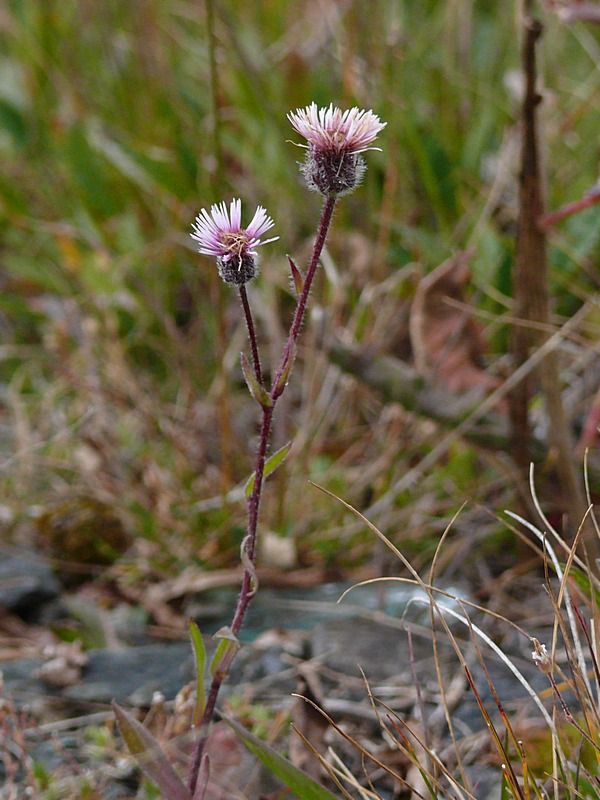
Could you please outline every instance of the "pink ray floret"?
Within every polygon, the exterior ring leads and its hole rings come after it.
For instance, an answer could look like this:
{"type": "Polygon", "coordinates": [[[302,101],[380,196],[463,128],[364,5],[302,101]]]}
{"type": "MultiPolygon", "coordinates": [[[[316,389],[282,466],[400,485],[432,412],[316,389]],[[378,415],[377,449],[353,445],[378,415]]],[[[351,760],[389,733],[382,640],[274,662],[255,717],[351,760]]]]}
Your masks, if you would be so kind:
{"type": "Polygon", "coordinates": [[[233,258],[247,255],[256,256],[256,248],[274,241],[280,237],[275,237],[262,241],[259,237],[275,225],[272,218],[267,215],[266,211],[262,206],[258,206],[250,224],[244,229],[241,225],[241,199],[234,199],[230,202],[229,211],[224,201],[211,207],[210,214],[203,208],[198,215],[193,225],[193,231],[191,235],[199,244],[199,253],[222,259],[226,262],[233,258]]]}
{"type": "Polygon", "coordinates": [[[288,118],[295,130],[305,138],[309,144],[300,146],[331,151],[354,153],[355,154],[371,149],[378,149],[370,146],[387,123],[382,123],[377,115],[370,110],[360,110],[356,107],[343,111],[332,104],[327,108],[319,108],[314,101],[310,106],[288,113],[288,118]]]}

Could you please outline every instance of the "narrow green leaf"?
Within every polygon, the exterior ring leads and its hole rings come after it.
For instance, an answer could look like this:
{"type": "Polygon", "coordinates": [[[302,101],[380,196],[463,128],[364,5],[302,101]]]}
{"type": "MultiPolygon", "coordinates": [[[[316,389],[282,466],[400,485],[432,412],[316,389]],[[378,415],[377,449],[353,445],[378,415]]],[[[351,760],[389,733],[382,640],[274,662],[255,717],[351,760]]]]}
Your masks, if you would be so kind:
{"type": "Polygon", "coordinates": [[[243,373],[250,392],[253,398],[263,407],[270,407],[272,404],[271,398],[265,389],[259,383],[245,355],[242,352],[241,357],[241,364],[243,373]]]}
{"type": "Polygon", "coordinates": [[[232,728],[243,743],[264,763],[266,767],[297,795],[301,800],[339,800],[336,796],[311,778],[265,742],[254,736],[241,725],[226,715],[221,714],[222,719],[232,728]]]}
{"type": "Polygon", "coordinates": [[[0,127],[11,135],[15,144],[19,146],[25,145],[27,138],[27,128],[24,116],[17,106],[4,99],[0,99],[0,127]]]}
{"type": "Polygon", "coordinates": [[[304,284],[304,280],[300,272],[291,257],[288,254],[288,259],[290,266],[292,276],[296,293],[298,296],[301,294],[304,284]]]}
{"type": "Polygon", "coordinates": [[[81,199],[90,213],[105,218],[115,215],[121,208],[122,203],[107,176],[106,163],[102,158],[92,147],[88,139],[88,132],[82,123],[76,121],[66,133],[66,155],[73,177],[81,191],[81,199]]]}
{"type": "MultiPolygon", "coordinates": [[[[588,575],[580,568],[575,565],[571,565],[569,575],[586,597],[593,601],[595,605],[600,607],[600,593],[592,583],[588,575]]],[[[564,569],[565,565],[564,563],[560,565],[564,569]]]]}
{"type": "Polygon", "coordinates": [[[25,254],[21,255],[14,252],[6,255],[3,259],[2,268],[4,272],[24,281],[63,296],[73,292],[73,287],[65,270],[52,264],[40,263],[25,254]]]}
{"type": "Polygon", "coordinates": [[[276,392],[275,390],[274,396],[279,396],[284,390],[288,380],[290,372],[296,357],[297,349],[296,344],[292,343],[288,354],[285,361],[282,373],[277,383],[276,392]]]}
{"type": "MultiPolygon", "coordinates": [[[[0,175],[0,199],[2,200],[4,209],[4,215],[8,223],[10,219],[6,212],[12,212],[24,215],[30,213],[30,198],[27,194],[27,183],[18,184],[11,178],[8,170],[6,170],[6,175],[0,175]]],[[[7,256],[11,252],[7,247],[7,256]]]]}
{"type": "Polygon", "coordinates": [[[227,626],[222,628],[214,634],[214,638],[221,640],[218,645],[210,665],[210,673],[213,678],[218,677],[223,681],[227,675],[232,662],[240,646],[237,638],[227,626]]]}
{"type": "MultiPolygon", "coordinates": [[[[155,187],[164,188],[171,194],[181,199],[186,198],[186,189],[185,180],[177,167],[174,155],[171,151],[164,151],[160,160],[148,156],[142,152],[134,150],[133,148],[121,143],[118,148],[124,156],[130,159],[131,163],[144,172],[146,180],[140,181],[140,186],[145,189],[147,183],[154,183],[155,187]]],[[[116,142],[111,141],[110,146],[118,153],[116,142]]],[[[115,160],[115,167],[120,168],[120,162],[115,160]]],[[[137,174],[134,173],[132,177],[137,183],[137,174]]]]}
{"type": "MultiPolygon", "coordinates": [[[[292,442],[290,439],[283,447],[278,450],[265,461],[263,476],[265,479],[273,473],[283,462],[286,458],[292,446],[292,442]]],[[[254,489],[255,473],[253,472],[247,481],[244,490],[247,497],[251,496],[254,489]]]]}
{"type": "Polygon", "coordinates": [[[205,707],[205,692],[204,675],[206,659],[206,651],[201,633],[197,625],[194,620],[190,619],[189,627],[193,650],[195,663],[196,679],[196,699],[193,717],[194,725],[198,727],[205,707]]]}
{"type": "Polygon", "coordinates": [[[121,734],[130,752],[135,758],[141,768],[152,781],[156,784],[163,794],[171,800],[191,800],[190,792],[177,773],[157,740],[147,728],[128,712],[123,709],[113,701],[112,707],[116,717],[121,734]]]}

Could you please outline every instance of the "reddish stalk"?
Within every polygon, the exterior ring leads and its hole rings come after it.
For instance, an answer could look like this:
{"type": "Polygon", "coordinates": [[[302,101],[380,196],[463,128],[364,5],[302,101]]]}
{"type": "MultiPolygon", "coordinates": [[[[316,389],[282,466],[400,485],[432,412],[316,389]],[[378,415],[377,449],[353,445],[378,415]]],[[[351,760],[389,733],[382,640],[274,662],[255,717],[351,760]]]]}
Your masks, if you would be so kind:
{"type": "MultiPolygon", "coordinates": [[[[325,198],[312,256],[302,287],[282,358],[269,394],[270,403],[262,406],[262,420],[258,450],[255,463],[253,492],[247,500],[248,516],[247,535],[243,545],[248,566],[245,566],[241,589],[231,627],[232,635],[237,636],[243,624],[248,606],[256,590],[254,570],[259,512],[264,476],[265,461],[270,439],[272,421],[276,403],[284,391],[300,332],[310,291],[332,218],[336,197],[331,194],[325,198]]],[[[200,724],[198,738],[193,755],[188,784],[191,795],[194,795],[208,734],[209,726],[213,716],[221,685],[227,676],[228,665],[225,669],[217,669],[208,692],[206,704],[200,724]]],[[[255,375],[262,386],[262,379],[253,319],[245,290],[242,285],[240,292],[250,338],[255,375]]]]}
{"type": "Polygon", "coordinates": [[[580,199],[564,205],[552,212],[549,212],[541,216],[539,220],[539,225],[544,229],[551,227],[560,221],[600,203],[600,183],[598,183],[580,199]]]}
{"type": "MultiPolygon", "coordinates": [[[[546,232],[540,223],[543,218],[543,179],[540,155],[538,107],[542,97],[537,88],[537,44],[542,33],[542,25],[528,15],[524,21],[524,38],[522,55],[525,84],[522,112],[521,172],[519,190],[519,232],[517,237],[513,278],[514,313],[516,318],[535,325],[530,327],[516,326],[513,332],[511,347],[515,370],[523,366],[549,337],[542,331],[550,329],[550,298],[546,232]]],[[[545,399],[549,423],[549,449],[555,456],[556,477],[570,528],[573,532],[586,516],[586,503],[573,455],[574,444],[562,396],[560,368],[557,353],[553,351],[546,354],[540,365],[537,375],[545,399]]],[[[529,416],[529,405],[533,390],[531,380],[523,380],[510,395],[509,402],[513,459],[523,478],[522,489],[527,485],[527,475],[532,458],[531,447],[532,438],[529,416]]],[[[586,524],[583,542],[591,559],[595,558],[598,548],[596,533],[586,524]]]]}
{"type": "Polygon", "coordinates": [[[263,386],[263,380],[255,328],[246,290],[246,287],[243,283],[239,288],[240,296],[246,321],[252,356],[253,365],[256,378],[260,385],[263,386]]]}

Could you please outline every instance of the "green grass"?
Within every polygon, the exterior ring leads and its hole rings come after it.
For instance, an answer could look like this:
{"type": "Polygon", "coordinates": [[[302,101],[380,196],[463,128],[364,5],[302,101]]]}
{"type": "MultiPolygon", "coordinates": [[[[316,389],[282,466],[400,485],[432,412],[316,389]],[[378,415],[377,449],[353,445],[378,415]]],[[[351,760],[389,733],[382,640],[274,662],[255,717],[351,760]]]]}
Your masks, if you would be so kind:
{"type": "MultiPolygon", "coordinates": [[[[516,162],[510,159],[494,174],[494,163],[515,137],[519,101],[506,87],[519,67],[518,32],[512,7],[475,1],[313,3],[307,0],[214,3],[211,31],[204,4],[188,0],[37,3],[9,0],[4,10],[0,65],[0,235],[2,242],[0,317],[1,486],[16,532],[31,514],[73,496],[92,496],[118,510],[132,535],[153,541],[158,565],[173,572],[190,559],[216,567],[235,557],[245,512],[240,503],[207,511],[195,506],[243,481],[251,471],[253,409],[243,387],[237,357],[245,343],[237,299],[219,285],[212,263],[194,252],[187,232],[199,208],[238,195],[247,207],[263,203],[275,219],[280,242],[266,255],[252,297],[275,360],[290,307],[286,252],[302,260],[319,214],[319,200],[300,183],[287,111],[312,102],[373,108],[388,125],[380,138],[381,152],[370,152],[364,186],[338,206],[329,250],[339,280],[334,286],[322,278],[313,295],[332,329],[345,324],[349,333],[380,348],[391,347],[379,304],[365,300],[376,285],[398,273],[396,289],[382,299],[391,319],[403,318],[414,289],[413,262],[424,274],[460,248],[474,247],[473,280],[481,310],[499,314],[498,293],[509,293],[516,162]],[[211,46],[216,53],[215,96],[211,87],[211,46]],[[493,207],[488,204],[493,180],[501,190],[493,207]]],[[[376,395],[336,375],[320,352],[319,335],[309,322],[275,445],[293,437],[298,443],[285,470],[274,477],[264,505],[264,524],[298,538],[302,561],[365,558],[370,546],[359,528],[315,490],[306,504],[306,477],[316,470],[330,488],[361,508],[368,493],[379,495],[427,448],[432,431],[417,420],[394,428],[376,395]]],[[[598,35],[587,25],[567,27],[548,15],[542,47],[544,145],[551,207],[578,198],[594,182],[597,168],[598,35]]],[[[415,541],[439,531],[465,496],[465,474],[469,474],[470,498],[485,503],[504,499],[491,485],[486,460],[460,446],[443,462],[443,473],[413,490],[417,511],[400,502],[389,529],[415,541]]],[[[596,287],[592,264],[600,235],[594,209],[563,224],[552,237],[551,258],[557,310],[571,314],[596,287]]],[[[490,330],[494,358],[504,355],[508,328],[501,323],[490,330]]]]}

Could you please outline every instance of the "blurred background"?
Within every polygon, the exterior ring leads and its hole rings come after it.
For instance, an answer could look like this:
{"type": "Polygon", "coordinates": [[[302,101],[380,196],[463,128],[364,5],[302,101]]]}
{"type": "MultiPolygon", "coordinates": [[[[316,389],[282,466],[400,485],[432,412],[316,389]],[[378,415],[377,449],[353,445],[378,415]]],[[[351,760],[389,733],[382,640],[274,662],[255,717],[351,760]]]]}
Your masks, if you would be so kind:
{"type": "MultiPolygon", "coordinates": [[[[426,276],[455,254],[470,249],[468,278],[461,279],[458,300],[470,308],[483,391],[507,375],[518,174],[518,118],[522,86],[516,5],[472,0],[221,0],[101,0],[6,0],[0,11],[0,520],[4,541],[35,546],[53,558],[64,576],[96,575],[111,563],[113,578],[128,585],[171,577],[190,564],[213,570],[237,564],[246,521],[241,487],[252,469],[259,416],[240,375],[239,352],[248,348],[238,296],[219,281],[213,261],[197,254],[188,233],[199,208],[241,196],[246,225],[259,203],[273,216],[279,241],[262,251],[261,276],[249,287],[267,370],[278,361],[294,304],[286,254],[304,269],[320,213],[320,198],[303,187],[297,163],[304,156],[285,114],[310,103],[372,109],[387,123],[368,162],[363,186],[339,202],[292,378],[278,409],[273,446],[295,441],[288,462],[267,482],[262,513],[265,566],[317,570],[324,578],[367,565],[383,568],[374,537],[348,510],[306,483],[312,479],[365,513],[382,497],[388,498],[380,528],[417,563],[424,563],[463,502],[444,553],[448,573],[460,569],[467,553],[484,566],[510,563],[513,539],[495,514],[514,506],[516,489],[506,448],[458,436],[427,469],[418,466],[451,427],[392,396],[358,370],[342,368],[331,354],[336,342],[361,349],[368,362],[388,355],[413,368],[428,355],[416,352],[414,301],[426,276]],[[416,480],[392,490],[413,467],[416,480]]],[[[557,3],[538,5],[544,28],[540,49],[542,139],[548,209],[578,199],[597,181],[600,29],[582,21],[566,24],[557,3]]],[[[555,325],[590,303],[578,336],[565,346],[564,363],[574,425],[583,425],[598,385],[598,213],[593,207],[552,229],[549,254],[555,325]]],[[[462,392],[445,381],[440,388],[456,400],[462,392]]],[[[435,330],[436,317],[425,315],[425,329],[435,330]]]]}

